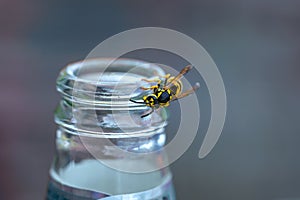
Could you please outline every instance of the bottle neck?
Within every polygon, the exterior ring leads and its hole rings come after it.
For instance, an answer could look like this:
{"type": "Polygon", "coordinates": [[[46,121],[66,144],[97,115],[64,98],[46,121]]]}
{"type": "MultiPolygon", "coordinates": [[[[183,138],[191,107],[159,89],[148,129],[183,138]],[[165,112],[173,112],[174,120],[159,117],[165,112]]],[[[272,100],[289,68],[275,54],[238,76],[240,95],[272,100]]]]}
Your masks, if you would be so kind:
{"type": "Polygon", "coordinates": [[[150,85],[141,79],[150,79],[156,76],[164,76],[163,70],[156,65],[140,61],[127,59],[118,59],[112,62],[112,59],[91,59],[69,65],[62,70],[57,80],[57,90],[62,94],[62,99],[57,108],[55,114],[55,122],[65,131],[74,134],[78,134],[84,136],[114,138],[136,137],[153,135],[158,132],[162,132],[167,123],[165,110],[161,109],[148,117],[140,118],[146,112],[151,109],[143,104],[139,104],[129,101],[130,98],[139,99],[152,92],[139,89],[142,86],[146,87],[150,85]]]}

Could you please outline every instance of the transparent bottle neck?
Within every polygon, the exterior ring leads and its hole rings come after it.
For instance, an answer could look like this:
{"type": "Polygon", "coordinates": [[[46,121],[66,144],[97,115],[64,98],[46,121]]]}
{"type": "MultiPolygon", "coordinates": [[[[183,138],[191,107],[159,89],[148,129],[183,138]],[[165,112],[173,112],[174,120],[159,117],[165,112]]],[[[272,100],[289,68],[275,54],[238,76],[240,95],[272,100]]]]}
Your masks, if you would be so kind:
{"type": "Polygon", "coordinates": [[[143,114],[151,109],[143,104],[139,104],[129,101],[130,98],[141,100],[143,96],[152,92],[150,91],[145,91],[139,88],[142,86],[146,87],[151,85],[141,80],[144,79],[150,79],[156,76],[164,76],[163,70],[156,65],[140,61],[127,59],[119,59],[112,61],[112,59],[92,59],[69,65],[62,70],[57,80],[57,90],[61,93],[62,98],[55,112],[55,121],[62,129],[73,134],[77,134],[95,137],[102,137],[117,138],[147,136],[152,135],[158,132],[162,132],[167,123],[166,122],[167,115],[164,109],[160,109],[147,117],[141,118],[143,114]]]}
{"type": "MultiPolygon", "coordinates": [[[[151,90],[145,92],[141,87],[150,87],[151,83],[142,80],[165,75],[164,71],[157,65],[140,61],[128,59],[118,59],[114,60],[107,58],[91,59],[71,64],[62,70],[57,80],[57,90],[61,93],[62,98],[55,112],[55,121],[59,127],[57,134],[57,149],[65,152],[73,152],[80,151],[84,158],[89,158],[87,152],[95,159],[102,160],[124,158],[130,158],[129,160],[136,160],[141,159],[148,163],[155,162],[155,152],[161,151],[165,143],[166,139],[164,128],[167,123],[167,116],[164,109],[157,110],[147,117],[140,117],[152,109],[144,104],[134,103],[128,100],[132,98],[143,102],[142,97],[151,93],[151,90]]],[[[152,171],[158,167],[144,166],[140,165],[142,169],[137,169],[137,171],[152,171]]],[[[124,167],[124,171],[132,170],[124,167]]],[[[114,165],[110,167],[119,167],[114,165]]]]}

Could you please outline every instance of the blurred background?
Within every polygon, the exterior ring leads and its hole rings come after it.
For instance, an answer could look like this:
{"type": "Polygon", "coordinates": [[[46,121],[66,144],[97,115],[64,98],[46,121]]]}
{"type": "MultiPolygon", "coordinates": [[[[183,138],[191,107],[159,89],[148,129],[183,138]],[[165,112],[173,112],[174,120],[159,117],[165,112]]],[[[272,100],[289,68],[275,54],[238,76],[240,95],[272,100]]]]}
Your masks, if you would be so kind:
{"type": "MultiPolygon", "coordinates": [[[[300,84],[300,11],[300,1],[288,0],[234,0],[146,1],[101,1],[53,0],[49,1],[37,0],[0,0],[0,108],[1,112],[0,125],[0,199],[43,199],[45,195],[49,169],[55,150],[55,134],[56,126],[53,121],[53,112],[60,98],[55,89],[56,78],[62,67],[71,62],[83,59],[100,42],[113,35],[128,29],[147,26],[155,26],[173,29],[188,35],[204,46],[216,63],[223,77],[226,89],[228,101],[227,119],[221,138],[211,153],[203,160],[198,159],[198,152],[210,119],[210,102],[208,93],[204,83],[198,93],[201,109],[201,119],[199,132],[196,139],[186,153],[171,166],[178,199],[207,199],[211,200],[228,199],[237,200],[300,199],[300,125],[299,120],[300,84]]],[[[142,52],[134,52],[127,56],[165,64],[180,70],[186,63],[175,56],[164,52],[147,50],[142,52]]],[[[175,131],[176,116],[173,115],[168,132],[175,131]]],[[[187,77],[193,84],[200,77],[189,73],[187,77]]],[[[171,114],[177,111],[171,107],[171,114]]]]}

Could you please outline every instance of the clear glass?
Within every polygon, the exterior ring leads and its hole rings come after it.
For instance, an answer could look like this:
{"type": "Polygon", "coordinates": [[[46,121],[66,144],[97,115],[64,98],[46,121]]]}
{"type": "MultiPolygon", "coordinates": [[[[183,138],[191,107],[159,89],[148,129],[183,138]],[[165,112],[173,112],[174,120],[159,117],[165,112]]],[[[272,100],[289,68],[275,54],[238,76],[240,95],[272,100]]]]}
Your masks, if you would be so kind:
{"type": "Polygon", "coordinates": [[[130,102],[129,98],[133,97],[139,100],[146,92],[140,89],[141,84],[146,88],[148,83],[140,80],[144,78],[150,79],[156,76],[163,76],[165,72],[157,65],[130,59],[120,59],[114,60],[101,58],[87,60],[71,64],[62,70],[57,80],[57,89],[62,95],[62,99],[55,112],[55,121],[58,125],[56,141],[56,154],[50,172],[50,178],[48,186],[47,200],[65,199],[85,200],[89,199],[118,200],[124,199],[133,200],[175,200],[175,195],[172,183],[172,176],[168,168],[162,168],[167,159],[163,149],[166,140],[165,129],[167,116],[163,108],[146,117],[141,119],[142,114],[149,111],[149,108],[143,105],[130,102]]]}

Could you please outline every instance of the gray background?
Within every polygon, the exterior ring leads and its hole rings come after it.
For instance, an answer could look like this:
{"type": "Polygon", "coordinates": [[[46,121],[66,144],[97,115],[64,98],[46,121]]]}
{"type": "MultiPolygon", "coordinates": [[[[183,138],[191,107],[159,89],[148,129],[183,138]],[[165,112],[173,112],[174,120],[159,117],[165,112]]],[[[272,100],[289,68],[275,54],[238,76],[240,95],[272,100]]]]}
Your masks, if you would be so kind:
{"type": "MultiPolygon", "coordinates": [[[[199,80],[203,87],[197,94],[200,100],[201,114],[200,128],[196,140],[186,153],[171,166],[174,176],[178,199],[237,199],[300,199],[300,161],[298,156],[300,139],[299,107],[300,43],[300,1],[284,0],[234,0],[218,1],[214,0],[186,1],[85,1],[67,0],[63,1],[13,0],[0,0],[0,86],[1,96],[0,143],[1,147],[0,156],[0,199],[42,199],[45,195],[49,169],[54,153],[55,124],[53,122],[53,111],[60,97],[55,90],[55,80],[61,68],[70,62],[82,59],[99,43],[108,37],[131,28],[147,26],[156,26],[169,28],[185,33],[203,45],[215,61],[224,79],[228,101],[227,119],[222,136],[213,151],[204,160],[199,160],[197,155],[209,122],[210,114],[209,110],[210,104],[207,88],[198,73],[191,73],[186,76],[193,83],[199,80]]],[[[126,56],[169,65],[179,70],[187,63],[181,58],[166,52],[151,50],[130,53],[126,56]]],[[[174,103],[170,109],[172,116],[168,132],[170,140],[176,130],[178,119],[178,104],[174,103]]]]}

